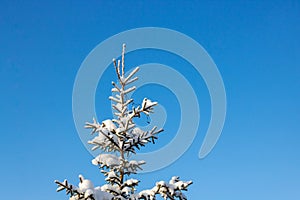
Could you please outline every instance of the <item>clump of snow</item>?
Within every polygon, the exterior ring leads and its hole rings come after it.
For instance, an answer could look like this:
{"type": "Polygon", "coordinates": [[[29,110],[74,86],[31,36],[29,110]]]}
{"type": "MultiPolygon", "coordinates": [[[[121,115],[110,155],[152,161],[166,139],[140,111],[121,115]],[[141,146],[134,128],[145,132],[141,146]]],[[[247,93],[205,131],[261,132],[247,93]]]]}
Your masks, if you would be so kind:
{"type": "Polygon", "coordinates": [[[111,132],[115,132],[115,131],[117,128],[115,124],[114,124],[112,120],[108,119],[106,121],[105,119],[102,123],[102,128],[105,129],[106,129],[111,132]]]}
{"type": "Polygon", "coordinates": [[[142,104],[142,109],[144,113],[148,115],[152,112],[153,112],[153,107],[157,105],[159,103],[155,102],[152,102],[150,99],[144,98],[142,104]]]}
{"type": "Polygon", "coordinates": [[[79,188],[78,190],[83,193],[85,193],[87,190],[95,188],[94,187],[93,182],[87,179],[83,179],[85,178],[81,175],[79,175],[80,182],[79,184],[79,188]]]}
{"type": "Polygon", "coordinates": [[[109,154],[101,154],[99,155],[95,158],[92,160],[92,164],[96,165],[100,165],[102,167],[106,167],[113,168],[120,165],[120,161],[119,157],[115,156],[117,155],[109,154]]]}
{"type": "Polygon", "coordinates": [[[129,186],[134,186],[138,185],[139,181],[140,180],[134,179],[129,179],[125,181],[124,184],[124,185],[129,186]]]}

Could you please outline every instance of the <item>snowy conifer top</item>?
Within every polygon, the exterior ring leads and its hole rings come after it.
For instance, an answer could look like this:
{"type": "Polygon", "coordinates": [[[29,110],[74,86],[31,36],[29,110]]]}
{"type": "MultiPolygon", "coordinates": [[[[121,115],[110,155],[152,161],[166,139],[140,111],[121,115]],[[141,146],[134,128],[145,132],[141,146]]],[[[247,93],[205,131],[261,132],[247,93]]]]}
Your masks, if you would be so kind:
{"type": "Polygon", "coordinates": [[[67,180],[54,182],[58,185],[57,191],[65,190],[70,196],[70,200],[135,200],[139,199],[152,200],[156,199],[156,195],[160,194],[165,199],[187,199],[182,191],[187,190],[187,187],[192,184],[192,181],[182,181],[176,176],[172,177],[169,182],[161,181],[157,182],[153,188],[137,192],[135,187],[139,185],[139,180],[127,177],[138,172],[146,162],[142,160],[129,160],[129,155],[134,154],[142,147],[149,143],[154,143],[157,135],[164,130],[154,127],[149,131],[144,131],[135,125],[134,118],[140,117],[142,114],[149,115],[153,112],[153,107],[158,104],[145,97],[140,106],[135,107],[130,106],[134,99],[127,99],[127,94],[134,91],[136,87],[131,85],[139,78],[134,75],[140,70],[138,66],[125,77],[125,43],[122,50],[122,56],[121,60],[112,59],[116,72],[118,83],[112,82],[113,87],[112,90],[113,95],[108,98],[113,102],[112,107],[114,110],[114,118],[105,120],[100,123],[94,118],[92,123],[87,122],[85,128],[91,129],[95,137],[87,143],[93,145],[92,150],[100,149],[104,151],[92,160],[92,164],[98,166],[105,177],[106,184],[95,187],[91,181],[79,174],[79,186],[70,185],[67,180]]]}

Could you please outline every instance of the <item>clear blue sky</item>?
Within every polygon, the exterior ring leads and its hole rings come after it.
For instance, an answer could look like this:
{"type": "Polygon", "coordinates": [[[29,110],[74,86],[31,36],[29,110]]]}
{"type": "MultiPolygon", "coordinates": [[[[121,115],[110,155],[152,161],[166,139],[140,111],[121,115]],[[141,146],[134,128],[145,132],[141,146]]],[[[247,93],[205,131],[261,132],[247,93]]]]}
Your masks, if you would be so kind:
{"type": "MultiPolygon", "coordinates": [[[[299,127],[300,117],[300,55],[300,1],[215,1],[206,2],[202,1],[145,1],[125,3],[121,1],[102,2],[98,1],[27,1],[2,0],[0,4],[0,41],[1,141],[0,149],[1,161],[1,199],[21,200],[62,200],[67,198],[64,194],[55,192],[56,187],[52,180],[68,178],[72,183],[77,183],[77,176],[81,173],[98,184],[103,184],[103,177],[89,161],[93,158],[84,147],[76,132],[72,115],[72,90],[77,71],[87,54],[100,42],[113,35],[125,30],[139,27],[154,26],[169,28],[182,32],[193,38],[205,48],[217,64],[225,84],[228,102],[226,123],[221,138],[209,156],[200,161],[197,156],[209,115],[209,98],[203,83],[198,86],[203,89],[203,94],[196,94],[204,100],[201,106],[203,123],[195,141],[188,151],[177,162],[162,170],[148,174],[141,174],[141,188],[152,187],[155,181],[176,175],[195,181],[186,196],[193,200],[201,199],[210,200],[261,200],[266,199],[279,200],[288,199],[292,200],[300,198],[300,131],[299,127]]],[[[167,143],[175,127],[169,122],[165,128],[167,132],[162,135],[160,146],[167,143]]],[[[98,110],[108,94],[97,92],[98,110]]],[[[163,61],[164,55],[150,56],[144,53],[146,62],[157,58],[163,61]]],[[[142,57],[137,60],[131,59],[134,66],[134,61],[144,62],[142,57]]],[[[181,73],[189,74],[184,68],[181,73]]],[[[161,97],[162,104],[165,100],[161,97]]]]}

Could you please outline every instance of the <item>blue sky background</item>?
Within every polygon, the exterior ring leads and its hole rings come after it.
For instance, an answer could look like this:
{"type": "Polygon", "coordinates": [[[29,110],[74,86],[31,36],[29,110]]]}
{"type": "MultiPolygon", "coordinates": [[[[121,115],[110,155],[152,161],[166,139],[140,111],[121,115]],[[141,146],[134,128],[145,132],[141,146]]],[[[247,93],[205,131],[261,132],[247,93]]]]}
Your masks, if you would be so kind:
{"type": "MultiPolygon", "coordinates": [[[[226,123],[220,139],[213,151],[203,160],[198,160],[198,152],[210,118],[209,96],[200,76],[192,76],[192,70],[185,66],[184,61],[162,52],[146,51],[129,54],[127,63],[137,65],[141,62],[165,61],[183,74],[204,93],[197,94],[201,105],[201,123],[199,132],[191,147],[177,162],[160,171],[140,175],[141,183],[140,189],[152,187],[155,182],[161,179],[167,180],[174,175],[178,175],[187,180],[191,178],[194,182],[187,194],[189,199],[230,200],[251,200],[255,199],[292,200],[300,198],[300,131],[299,127],[300,117],[300,55],[300,1],[209,1],[151,1],[129,2],[115,1],[106,2],[100,1],[28,1],[2,0],[0,5],[0,44],[1,138],[0,151],[1,199],[44,200],[62,200],[67,198],[64,194],[55,192],[56,187],[52,180],[68,178],[71,182],[76,183],[80,173],[91,179],[97,184],[103,184],[103,177],[89,161],[93,158],[84,147],[76,132],[72,115],[72,90],[77,71],[84,59],[93,48],[102,41],[115,34],[133,28],[149,26],[165,27],[179,31],[193,38],[205,48],[217,65],[222,76],[226,89],[228,105],[226,123]]],[[[174,136],[180,113],[176,100],[169,102],[164,97],[172,97],[171,92],[155,86],[145,87],[137,92],[137,96],[153,95],[156,90],[165,90],[165,96],[160,94],[157,98],[167,108],[174,104],[175,111],[165,126],[166,132],[162,134],[157,146],[163,146],[174,136]]],[[[109,93],[98,91],[96,97],[97,110],[109,103],[106,99],[109,93]]],[[[113,79],[112,73],[108,70],[105,78],[100,81],[99,90],[113,79]]],[[[105,113],[98,113],[99,118],[109,116],[109,109],[105,107],[105,113]]]]}

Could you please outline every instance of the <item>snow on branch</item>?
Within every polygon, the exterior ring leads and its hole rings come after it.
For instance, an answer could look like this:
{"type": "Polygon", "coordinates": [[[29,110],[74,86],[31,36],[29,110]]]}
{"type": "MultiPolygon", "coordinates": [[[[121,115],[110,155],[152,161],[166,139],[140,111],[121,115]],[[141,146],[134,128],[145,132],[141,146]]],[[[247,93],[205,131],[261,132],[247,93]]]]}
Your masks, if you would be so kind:
{"type": "Polygon", "coordinates": [[[81,175],[79,175],[79,179],[80,181],[78,187],[71,185],[70,186],[66,180],[64,182],[60,182],[56,180],[55,182],[58,186],[57,192],[58,191],[66,190],[67,194],[70,194],[70,200],[110,200],[114,199],[114,196],[110,193],[106,191],[105,192],[105,188],[99,187],[94,187],[94,185],[91,180],[86,179],[81,175]]]}
{"type": "Polygon", "coordinates": [[[101,125],[94,119],[93,118],[93,123],[90,123],[86,122],[85,128],[93,129],[92,130],[92,134],[96,133],[97,131],[98,135],[93,138],[92,140],[88,141],[89,144],[93,144],[95,146],[91,149],[93,150],[97,150],[95,149],[101,148],[101,149],[109,152],[113,151],[117,151],[119,150],[118,139],[116,135],[115,136],[116,127],[114,123],[110,120],[109,119],[104,121],[103,121],[101,125]]]}
{"type": "Polygon", "coordinates": [[[156,127],[152,127],[154,128],[150,131],[145,132],[143,131],[138,128],[133,129],[130,133],[130,135],[129,139],[125,141],[124,146],[124,151],[127,152],[136,153],[136,149],[141,149],[139,148],[150,142],[155,143],[155,139],[157,139],[157,134],[163,131],[163,129],[155,130],[158,128],[156,127]]]}
{"type": "Polygon", "coordinates": [[[186,191],[188,186],[192,184],[192,181],[181,181],[178,176],[174,176],[169,182],[169,183],[164,182],[166,181],[160,181],[156,183],[155,187],[149,190],[144,190],[139,193],[139,198],[143,198],[146,200],[154,200],[156,195],[159,194],[165,199],[169,199],[173,200],[176,198],[180,199],[181,200],[185,200],[187,199],[185,195],[181,192],[184,191],[186,191]]]}

